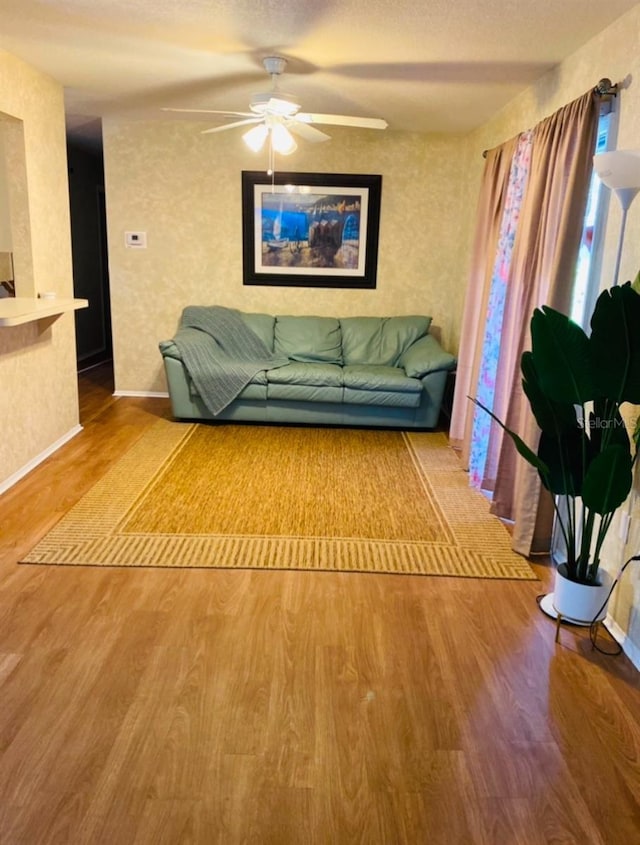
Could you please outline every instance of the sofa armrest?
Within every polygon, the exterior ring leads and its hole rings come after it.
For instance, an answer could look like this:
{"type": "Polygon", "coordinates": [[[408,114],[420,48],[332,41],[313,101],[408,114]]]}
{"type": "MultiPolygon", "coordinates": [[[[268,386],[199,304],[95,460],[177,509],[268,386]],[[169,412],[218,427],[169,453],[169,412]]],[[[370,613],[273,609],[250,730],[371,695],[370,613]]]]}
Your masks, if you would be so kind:
{"type": "Polygon", "coordinates": [[[203,333],[196,329],[189,327],[180,327],[177,331],[174,339],[161,341],[159,343],[159,349],[163,357],[173,358],[182,362],[182,357],[178,347],[175,342],[175,339],[183,336],[187,337],[190,335],[201,337],[203,333]]]}
{"type": "Polygon", "coordinates": [[[436,338],[431,335],[426,335],[415,342],[403,353],[398,362],[404,369],[408,377],[420,378],[432,372],[453,370],[456,365],[456,358],[441,347],[436,338]]]}
{"type": "Polygon", "coordinates": [[[159,348],[163,358],[174,358],[181,361],[181,357],[177,347],[173,340],[159,341],[159,348]]]}

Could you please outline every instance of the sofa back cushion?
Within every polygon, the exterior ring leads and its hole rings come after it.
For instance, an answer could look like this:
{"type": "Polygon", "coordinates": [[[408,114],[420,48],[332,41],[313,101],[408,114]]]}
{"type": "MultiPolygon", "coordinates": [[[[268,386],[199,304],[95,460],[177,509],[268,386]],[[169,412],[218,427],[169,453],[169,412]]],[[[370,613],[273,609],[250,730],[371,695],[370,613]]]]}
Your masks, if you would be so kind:
{"type": "Polygon", "coordinates": [[[274,338],[275,316],[259,313],[252,313],[240,312],[240,316],[247,326],[260,338],[270,351],[274,352],[274,338]]]}
{"type": "Polygon", "coordinates": [[[342,352],[344,365],[366,364],[396,367],[404,351],[414,342],[428,333],[432,317],[422,316],[383,317],[362,317],[344,318],[340,320],[342,335],[342,352]]]}
{"type": "Polygon", "coordinates": [[[276,316],[274,351],[276,355],[284,355],[295,361],[311,363],[318,362],[342,364],[340,321],[330,317],[302,316],[276,316]]]}

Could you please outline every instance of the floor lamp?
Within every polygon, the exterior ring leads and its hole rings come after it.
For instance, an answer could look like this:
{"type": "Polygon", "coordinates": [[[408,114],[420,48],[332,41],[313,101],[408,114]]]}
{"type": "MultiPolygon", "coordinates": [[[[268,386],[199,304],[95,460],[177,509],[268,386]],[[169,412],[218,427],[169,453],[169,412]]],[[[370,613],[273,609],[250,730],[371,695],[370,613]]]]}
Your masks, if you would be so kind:
{"type": "Polygon", "coordinates": [[[640,151],[630,150],[616,150],[595,155],[593,160],[596,173],[604,185],[614,191],[618,197],[622,208],[622,218],[617,251],[613,285],[618,284],[621,255],[624,239],[628,209],[640,190],[640,151]]]}
{"type": "MultiPolygon", "coordinates": [[[[594,155],[593,161],[595,171],[603,184],[615,192],[620,202],[622,209],[622,218],[617,250],[613,284],[617,286],[628,210],[636,196],[640,191],[640,151],[624,150],[617,150],[594,155]]],[[[558,615],[554,605],[554,593],[551,592],[542,597],[539,603],[540,609],[547,615],[558,620],[558,615]]],[[[590,623],[574,623],[581,625],[590,623]]]]}

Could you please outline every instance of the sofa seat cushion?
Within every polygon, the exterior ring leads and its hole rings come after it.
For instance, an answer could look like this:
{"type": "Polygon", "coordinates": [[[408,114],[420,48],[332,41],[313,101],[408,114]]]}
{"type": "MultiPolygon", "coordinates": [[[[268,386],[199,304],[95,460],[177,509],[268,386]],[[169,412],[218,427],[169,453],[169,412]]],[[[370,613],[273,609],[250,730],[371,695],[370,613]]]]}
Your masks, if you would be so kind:
{"type": "Polygon", "coordinates": [[[237,399],[242,400],[253,400],[266,401],[267,397],[267,391],[268,389],[266,384],[257,384],[253,382],[245,387],[238,396],[237,399]]]}
{"type": "Polygon", "coordinates": [[[343,380],[344,386],[356,389],[374,391],[378,390],[416,394],[421,393],[422,385],[418,379],[407,377],[403,369],[384,366],[344,366],[343,371],[343,380]]]}
{"type": "MultiPolygon", "coordinates": [[[[267,396],[267,379],[265,371],[258,371],[247,386],[239,393],[237,398],[250,399],[257,399],[266,400],[267,396]]],[[[198,390],[188,373],[185,370],[185,376],[187,380],[189,388],[189,392],[192,398],[201,398],[198,390]]]]}
{"type": "Polygon", "coordinates": [[[295,361],[314,363],[320,362],[342,364],[342,352],[340,323],[338,319],[329,317],[301,316],[278,316],[276,319],[274,337],[274,352],[278,355],[283,355],[295,361]]]}
{"type": "Polygon", "coordinates": [[[340,319],[340,325],[342,336],[342,356],[344,364],[349,365],[369,364],[395,367],[404,351],[419,338],[427,334],[431,321],[431,317],[419,316],[385,318],[373,317],[356,317],[340,319]]]}
{"type": "Polygon", "coordinates": [[[343,404],[348,405],[383,406],[401,408],[417,408],[420,403],[420,394],[396,391],[374,390],[364,390],[345,386],[343,390],[343,404]]]}
{"type": "Polygon", "coordinates": [[[293,362],[283,367],[272,369],[266,372],[266,379],[271,384],[292,384],[318,386],[342,387],[342,367],[335,364],[326,364],[293,362]]]}
{"type": "Polygon", "coordinates": [[[345,366],[343,370],[344,392],[344,402],[349,404],[370,405],[382,405],[400,407],[417,407],[420,402],[422,387],[420,380],[407,377],[404,370],[392,367],[364,365],[360,366],[345,366]]]}
{"type": "Polygon", "coordinates": [[[269,400],[323,403],[343,403],[343,387],[323,385],[269,383],[267,387],[267,395],[269,400]]]}

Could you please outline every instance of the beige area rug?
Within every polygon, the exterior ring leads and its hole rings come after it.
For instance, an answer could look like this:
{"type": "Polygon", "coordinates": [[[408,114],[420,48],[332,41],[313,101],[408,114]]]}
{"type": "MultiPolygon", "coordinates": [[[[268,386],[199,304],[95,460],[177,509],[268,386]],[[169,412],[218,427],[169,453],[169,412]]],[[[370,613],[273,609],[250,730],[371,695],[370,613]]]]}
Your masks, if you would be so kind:
{"type": "Polygon", "coordinates": [[[490,515],[486,499],[468,487],[468,480],[444,434],[331,428],[183,424],[160,420],[138,441],[21,562],[39,564],[186,568],[193,567],[299,569],[523,579],[537,578],[525,559],[511,551],[509,534],[497,518],[490,515]]]}

